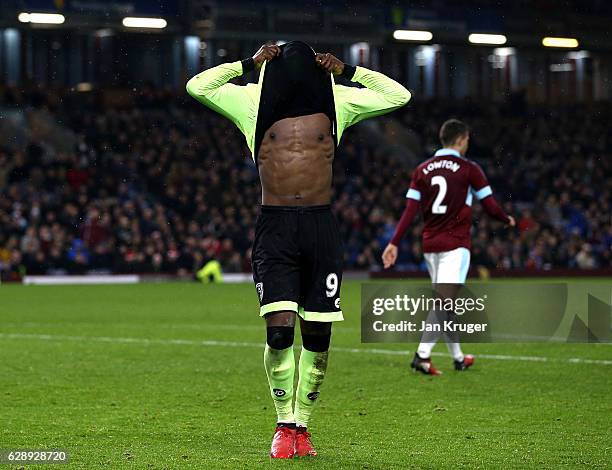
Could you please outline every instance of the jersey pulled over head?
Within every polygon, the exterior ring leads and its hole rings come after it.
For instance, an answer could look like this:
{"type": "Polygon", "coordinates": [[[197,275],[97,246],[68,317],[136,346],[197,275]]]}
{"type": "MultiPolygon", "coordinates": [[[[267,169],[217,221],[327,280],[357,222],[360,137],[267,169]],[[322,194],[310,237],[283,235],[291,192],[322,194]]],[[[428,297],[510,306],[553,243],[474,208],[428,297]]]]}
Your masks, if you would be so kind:
{"type": "Polygon", "coordinates": [[[333,125],[335,118],[334,98],[332,88],[332,82],[328,74],[316,64],[314,51],[308,44],[298,41],[292,41],[280,46],[281,54],[266,64],[265,73],[263,80],[259,106],[255,140],[255,155],[257,155],[265,132],[276,122],[282,119],[322,113],[327,115],[333,125]]]}

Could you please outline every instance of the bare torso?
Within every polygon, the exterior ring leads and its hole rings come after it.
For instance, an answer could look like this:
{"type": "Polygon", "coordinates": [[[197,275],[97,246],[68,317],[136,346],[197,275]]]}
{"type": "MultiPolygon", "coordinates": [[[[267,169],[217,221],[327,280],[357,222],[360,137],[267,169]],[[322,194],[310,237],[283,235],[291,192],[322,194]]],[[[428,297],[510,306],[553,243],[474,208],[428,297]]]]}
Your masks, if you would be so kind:
{"type": "Polygon", "coordinates": [[[329,204],[331,199],[332,169],[334,154],[334,143],[331,133],[331,124],[329,118],[323,113],[283,119],[273,124],[267,131],[262,140],[257,159],[262,189],[262,205],[305,206],[329,204]]]}

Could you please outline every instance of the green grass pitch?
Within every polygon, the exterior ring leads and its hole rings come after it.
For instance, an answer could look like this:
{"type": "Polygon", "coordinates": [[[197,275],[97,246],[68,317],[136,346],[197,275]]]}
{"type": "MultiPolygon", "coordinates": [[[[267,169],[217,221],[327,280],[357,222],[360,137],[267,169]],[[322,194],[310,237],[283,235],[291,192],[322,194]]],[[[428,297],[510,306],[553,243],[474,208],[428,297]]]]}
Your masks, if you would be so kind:
{"type": "Polygon", "coordinates": [[[275,418],[263,367],[264,325],[258,314],[255,290],[251,284],[203,285],[184,283],[67,287],[0,286],[0,448],[61,448],[69,451],[71,463],[57,468],[160,469],[312,468],[333,469],[445,468],[611,468],[612,462],[612,346],[575,344],[492,344],[466,345],[464,351],[478,355],[475,368],[465,373],[454,373],[444,345],[438,345],[435,362],[446,374],[436,379],[410,373],[408,364],[414,345],[360,345],[358,282],[345,282],[342,307],[348,320],[335,326],[328,372],[310,427],[319,456],[311,460],[271,461],[268,454],[275,418]],[[529,361],[524,356],[546,359],[529,361]]]}

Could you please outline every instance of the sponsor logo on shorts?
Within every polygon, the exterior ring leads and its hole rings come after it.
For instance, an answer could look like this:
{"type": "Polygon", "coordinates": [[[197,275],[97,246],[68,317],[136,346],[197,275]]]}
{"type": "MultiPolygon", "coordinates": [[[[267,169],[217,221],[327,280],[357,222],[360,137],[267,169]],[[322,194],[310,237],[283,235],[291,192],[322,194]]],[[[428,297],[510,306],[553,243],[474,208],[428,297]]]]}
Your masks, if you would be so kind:
{"type": "Polygon", "coordinates": [[[255,285],[258,295],[260,302],[262,301],[264,292],[263,284],[264,283],[260,282],[255,285]]]}
{"type": "Polygon", "coordinates": [[[312,392],[308,394],[307,393],[307,398],[311,400],[312,401],[316,400],[319,396],[320,392],[316,391],[317,392],[312,392]]]}
{"type": "Polygon", "coordinates": [[[287,393],[284,390],[280,389],[273,389],[273,392],[276,397],[282,397],[287,393]]]}
{"type": "Polygon", "coordinates": [[[339,309],[340,307],[340,298],[336,298],[338,299],[335,299],[334,304],[335,308],[339,309]]]}

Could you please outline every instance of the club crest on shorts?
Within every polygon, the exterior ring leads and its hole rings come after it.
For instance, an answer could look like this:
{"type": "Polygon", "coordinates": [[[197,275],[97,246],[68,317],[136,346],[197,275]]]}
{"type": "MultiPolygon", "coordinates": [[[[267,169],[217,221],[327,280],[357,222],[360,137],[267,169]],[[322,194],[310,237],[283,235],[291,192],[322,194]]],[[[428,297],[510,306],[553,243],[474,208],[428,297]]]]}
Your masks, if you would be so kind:
{"type": "Polygon", "coordinates": [[[307,398],[312,401],[316,400],[319,396],[320,392],[316,391],[317,392],[312,392],[308,394],[307,393],[307,398]]]}
{"type": "Polygon", "coordinates": [[[256,283],[255,287],[258,294],[259,300],[262,301],[263,297],[264,290],[263,287],[263,283],[261,282],[257,283],[256,283]]]}
{"type": "Polygon", "coordinates": [[[273,389],[273,392],[276,397],[282,397],[287,393],[284,390],[280,389],[273,389]]]}

